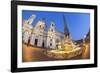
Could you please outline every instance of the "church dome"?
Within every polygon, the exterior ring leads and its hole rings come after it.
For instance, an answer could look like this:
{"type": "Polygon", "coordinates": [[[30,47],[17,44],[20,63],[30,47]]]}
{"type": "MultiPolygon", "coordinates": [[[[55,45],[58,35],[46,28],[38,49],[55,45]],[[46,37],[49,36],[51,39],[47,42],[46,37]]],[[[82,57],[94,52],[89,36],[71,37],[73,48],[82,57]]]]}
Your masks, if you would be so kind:
{"type": "Polygon", "coordinates": [[[39,21],[38,21],[36,25],[36,27],[40,29],[44,29],[45,27],[45,20],[43,19],[39,21]]]}

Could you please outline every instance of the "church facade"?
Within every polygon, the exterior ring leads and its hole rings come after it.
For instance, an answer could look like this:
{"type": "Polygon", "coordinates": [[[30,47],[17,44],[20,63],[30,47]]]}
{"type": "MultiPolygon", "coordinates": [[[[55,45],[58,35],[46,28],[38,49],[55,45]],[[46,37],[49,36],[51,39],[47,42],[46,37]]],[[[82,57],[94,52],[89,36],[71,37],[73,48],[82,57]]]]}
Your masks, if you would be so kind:
{"type": "Polygon", "coordinates": [[[63,40],[64,34],[60,32],[58,32],[55,28],[55,24],[52,20],[50,23],[50,25],[48,29],[46,28],[46,24],[44,19],[39,20],[35,25],[33,28],[32,23],[33,22],[36,16],[37,15],[33,15],[31,16],[30,16],[28,20],[24,20],[23,23],[22,33],[23,37],[23,42],[34,46],[46,48],[51,48],[52,49],[56,48],[57,45],[60,41],[61,43],[62,38],[63,40]]]}

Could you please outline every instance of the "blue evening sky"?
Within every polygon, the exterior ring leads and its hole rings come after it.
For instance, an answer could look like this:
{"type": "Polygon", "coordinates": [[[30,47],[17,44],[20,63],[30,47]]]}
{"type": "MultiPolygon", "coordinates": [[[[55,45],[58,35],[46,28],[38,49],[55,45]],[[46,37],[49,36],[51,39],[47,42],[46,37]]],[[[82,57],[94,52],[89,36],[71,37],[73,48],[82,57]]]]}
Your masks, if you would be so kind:
{"type": "Polygon", "coordinates": [[[84,35],[86,35],[88,33],[90,26],[90,14],[88,13],[83,13],[69,12],[58,12],[44,11],[37,11],[31,10],[33,11],[29,10],[23,10],[22,13],[22,19],[25,20],[26,20],[33,14],[37,15],[36,16],[35,20],[33,21],[32,25],[35,26],[38,21],[44,18],[45,20],[47,29],[48,29],[50,25],[50,21],[54,21],[56,30],[60,32],[65,32],[63,31],[64,29],[64,25],[63,14],[65,16],[67,23],[68,28],[73,40],[78,40],[83,39],[84,35]]]}

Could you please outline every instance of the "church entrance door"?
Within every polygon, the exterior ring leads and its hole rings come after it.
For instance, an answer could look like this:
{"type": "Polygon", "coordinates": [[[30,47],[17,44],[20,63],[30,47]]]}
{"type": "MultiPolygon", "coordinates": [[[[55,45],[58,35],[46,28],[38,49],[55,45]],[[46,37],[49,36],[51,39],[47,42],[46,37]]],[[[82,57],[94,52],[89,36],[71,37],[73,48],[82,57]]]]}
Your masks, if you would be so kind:
{"type": "Polygon", "coordinates": [[[37,47],[38,40],[39,39],[35,39],[35,44],[37,47]]]}
{"type": "Polygon", "coordinates": [[[44,41],[42,44],[42,47],[44,47],[44,41]]]}

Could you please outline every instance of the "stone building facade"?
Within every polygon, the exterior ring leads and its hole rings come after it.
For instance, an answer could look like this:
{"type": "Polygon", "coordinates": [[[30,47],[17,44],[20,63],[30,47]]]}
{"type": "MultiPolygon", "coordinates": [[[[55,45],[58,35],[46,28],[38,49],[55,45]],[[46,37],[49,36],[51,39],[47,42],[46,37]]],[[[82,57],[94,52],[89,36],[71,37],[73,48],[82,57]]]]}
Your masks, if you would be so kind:
{"type": "Polygon", "coordinates": [[[62,38],[63,40],[64,34],[60,32],[58,32],[55,28],[55,24],[52,20],[50,23],[50,25],[48,29],[46,28],[46,24],[44,19],[39,20],[35,25],[33,28],[32,23],[33,22],[36,16],[37,15],[33,15],[31,16],[30,16],[28,20],[24,20],[23,23],[23,42],[34,46],[48,48],[55,49],[58,43],[61,42],[62,38]]]}

